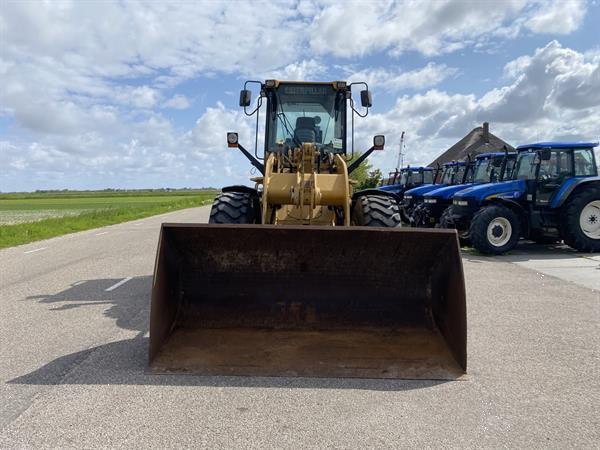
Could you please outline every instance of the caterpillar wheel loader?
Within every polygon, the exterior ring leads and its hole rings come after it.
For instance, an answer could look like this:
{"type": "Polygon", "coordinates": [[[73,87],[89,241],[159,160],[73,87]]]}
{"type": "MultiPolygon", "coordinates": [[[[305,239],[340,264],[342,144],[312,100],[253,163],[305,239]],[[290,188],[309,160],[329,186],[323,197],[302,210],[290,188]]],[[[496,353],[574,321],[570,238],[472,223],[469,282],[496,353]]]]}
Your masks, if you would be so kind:
{"type": "Polygon", "coordinates": [[[264,152],[259,156],[255,142],[254,154],[244,148],[234,131],[227,134],[228,147],[239,149],[260,174],[253,178],[254,187],[229,186],[213,202],[209,224],[163,224],[157,251],[151,307],[149,356],[151,370],[158,372],[185,372],[209,375],[241,375],[431,379],[457,379],[466,372],[466,314],[464,281],[456,230],[401,229],[396,194],[373,190],[353,192],[352,172],[374,151],[384,149],[384,136],[374,136],[372,147],[357,158],[347,141],[347,123],[353,127],[355,113],[364,118],[373,102],[367,85],[361,92],[361,106],[356,108],[352,96],[352,85],[345,82],[288,82],[269,80],[264,82],[246,82],[239,101],[247,115],[256,115],[257,133],[261,108],[266,110],[264,152]],[[252,108],[249,84],[256,83],[260,93],[252,108]]]}

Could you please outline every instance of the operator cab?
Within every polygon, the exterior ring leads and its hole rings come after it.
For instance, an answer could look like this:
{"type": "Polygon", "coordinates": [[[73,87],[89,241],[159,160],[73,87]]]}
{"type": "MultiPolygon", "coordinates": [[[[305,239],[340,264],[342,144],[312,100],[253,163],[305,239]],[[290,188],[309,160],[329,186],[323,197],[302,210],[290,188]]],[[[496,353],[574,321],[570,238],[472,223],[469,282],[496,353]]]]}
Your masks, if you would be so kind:
{"type": "Polygon", "coordinates": [[[525,180],[527,187],[527,200],[533,202],[537,206],[545,206],[550,204],[553,198],[565,181],[574,177],[581,177],[598,176],[597,167],[593,148],[595,144],[591,143],[571,143],[547,142],[518,146],[518,158],[514,176],[514,180],[525,180]]]}

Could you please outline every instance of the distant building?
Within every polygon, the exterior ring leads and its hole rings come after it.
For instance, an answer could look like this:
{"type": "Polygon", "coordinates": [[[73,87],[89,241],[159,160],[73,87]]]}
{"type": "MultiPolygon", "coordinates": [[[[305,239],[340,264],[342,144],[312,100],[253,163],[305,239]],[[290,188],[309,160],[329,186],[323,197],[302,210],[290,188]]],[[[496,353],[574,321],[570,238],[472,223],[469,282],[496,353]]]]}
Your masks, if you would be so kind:
{"type": "Polygon", "coordinates": [[[439,164],[441,165],[446,162],[464,160],[469,156],[472,158],[479,154],[494,151],[502,151],[505,145],[510,152],[515,148],[493,134],[489,132],[489,123],[485,121],[481,127],[476,127],[463,138],[447,150],[441,155],[428,165],[435,168],[439,164]]]}

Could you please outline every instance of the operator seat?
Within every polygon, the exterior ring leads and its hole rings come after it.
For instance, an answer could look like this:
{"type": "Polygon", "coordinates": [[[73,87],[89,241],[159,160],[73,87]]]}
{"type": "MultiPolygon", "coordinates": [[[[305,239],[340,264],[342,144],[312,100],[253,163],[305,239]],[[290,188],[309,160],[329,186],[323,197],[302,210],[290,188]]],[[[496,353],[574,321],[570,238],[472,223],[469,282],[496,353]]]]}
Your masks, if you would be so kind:
{"type": "Polygon", "coordinates": [[[317,134],[316,129],[316,122],[314,117],[298,117],[296,121],[295,136],[298,141],[302,143],[312,143],[316,142],[316,138],[317,134]]]}

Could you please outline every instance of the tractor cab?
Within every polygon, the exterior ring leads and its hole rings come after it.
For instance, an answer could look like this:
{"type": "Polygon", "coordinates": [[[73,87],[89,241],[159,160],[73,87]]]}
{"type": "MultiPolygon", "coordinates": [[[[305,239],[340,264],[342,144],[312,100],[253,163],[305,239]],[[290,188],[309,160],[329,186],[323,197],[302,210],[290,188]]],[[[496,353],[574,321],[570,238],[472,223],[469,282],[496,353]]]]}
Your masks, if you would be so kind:
{"type": "Polygon", "coordinates": [[[565,191],[576,184],[581,177],[593,177],[598,175],[594,152],[591,144],[551,143],[540,143],[531,145],[526,145],[518,147],[519,154],[514,179],[525,181],[526,201],[532,203],[536,210],[547,206],[556,207],[565,191]]]}
{"type": "Polygon", "coordinates": [[[410,166],[400,169],[399,171],[391,172],[387,181],[387,184],[381,187],[381,190],[395,193],[401,195],[407,190],[419,186],[426,184],[432,184],[435,177],[434,174],[434,169],[429,167],[411,167],[410,166]]]}

